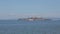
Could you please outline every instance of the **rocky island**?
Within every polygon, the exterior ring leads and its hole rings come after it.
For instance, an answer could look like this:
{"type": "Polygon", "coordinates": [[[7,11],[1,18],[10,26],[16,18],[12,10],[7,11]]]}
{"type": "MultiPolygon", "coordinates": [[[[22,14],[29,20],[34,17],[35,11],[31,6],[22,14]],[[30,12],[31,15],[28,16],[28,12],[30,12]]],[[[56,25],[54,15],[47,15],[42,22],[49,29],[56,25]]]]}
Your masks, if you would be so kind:
{"type": "Polygon", "coordinates": [[[17,20],[22,20],[31,21],[35,21],[38,20],[36,21],[40,20],[44,20],[42,21],[48,20],[52,20],[47,18],[41,18],[35,17],[31,17],[29,18],[20,18],[17,20]]]}

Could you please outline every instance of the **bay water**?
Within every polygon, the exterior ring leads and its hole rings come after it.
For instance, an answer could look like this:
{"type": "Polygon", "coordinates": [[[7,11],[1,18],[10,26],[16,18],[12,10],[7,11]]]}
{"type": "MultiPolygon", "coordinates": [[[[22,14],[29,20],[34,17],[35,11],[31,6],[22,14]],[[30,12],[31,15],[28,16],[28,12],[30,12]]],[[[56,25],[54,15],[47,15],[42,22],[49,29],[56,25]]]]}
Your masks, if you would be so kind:
{"type": "Polygon", "coordinates": [[[11,20],[0,20],[0,34],[60,34],[60,20],[52,21],[23,21],[11,20]]]}

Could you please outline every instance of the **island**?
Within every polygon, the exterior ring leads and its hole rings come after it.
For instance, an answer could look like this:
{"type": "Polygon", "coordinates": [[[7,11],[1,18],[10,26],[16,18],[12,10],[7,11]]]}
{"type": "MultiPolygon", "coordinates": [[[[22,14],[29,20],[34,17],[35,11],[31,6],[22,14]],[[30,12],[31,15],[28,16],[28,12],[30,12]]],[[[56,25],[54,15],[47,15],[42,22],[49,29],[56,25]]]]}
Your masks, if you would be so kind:
{"type": "Polygon", "coordinates": [[[38,17],[40,18],[36,17],[32,17],[28,18],[20,18],[17,20],[21,20],[32,21],[36,21],[40,20],[41,22],[41,20],[43,21],[50,20],[48,21],[52,20],[47,18],[42,18],[38,17]]]}

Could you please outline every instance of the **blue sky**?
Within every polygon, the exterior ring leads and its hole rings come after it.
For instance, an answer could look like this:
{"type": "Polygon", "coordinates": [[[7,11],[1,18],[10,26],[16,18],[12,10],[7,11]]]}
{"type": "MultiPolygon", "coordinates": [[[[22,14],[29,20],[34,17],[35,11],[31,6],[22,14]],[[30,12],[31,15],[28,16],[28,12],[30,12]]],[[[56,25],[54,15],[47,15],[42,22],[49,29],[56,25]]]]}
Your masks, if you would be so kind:
{"type": "Polygon", "coordinates": [[[0,0],[0,19],[12,19],[13,17],[13,19],[21,17],[36,16],[47,17],[60,17],[60,0],[0,0]]]}

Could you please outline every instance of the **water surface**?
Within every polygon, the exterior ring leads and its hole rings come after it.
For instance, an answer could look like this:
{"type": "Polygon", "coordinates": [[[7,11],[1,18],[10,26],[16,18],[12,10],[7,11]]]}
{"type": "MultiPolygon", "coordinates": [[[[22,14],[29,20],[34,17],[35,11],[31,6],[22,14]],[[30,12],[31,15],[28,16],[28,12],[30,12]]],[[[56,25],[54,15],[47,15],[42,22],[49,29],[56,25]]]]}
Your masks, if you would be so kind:
{"type": "Polygon", "coordinates": [[[0,34],[60,34],[60,20],[54,21],[23,21],[11,20],[0,20],[0,34]]]}

